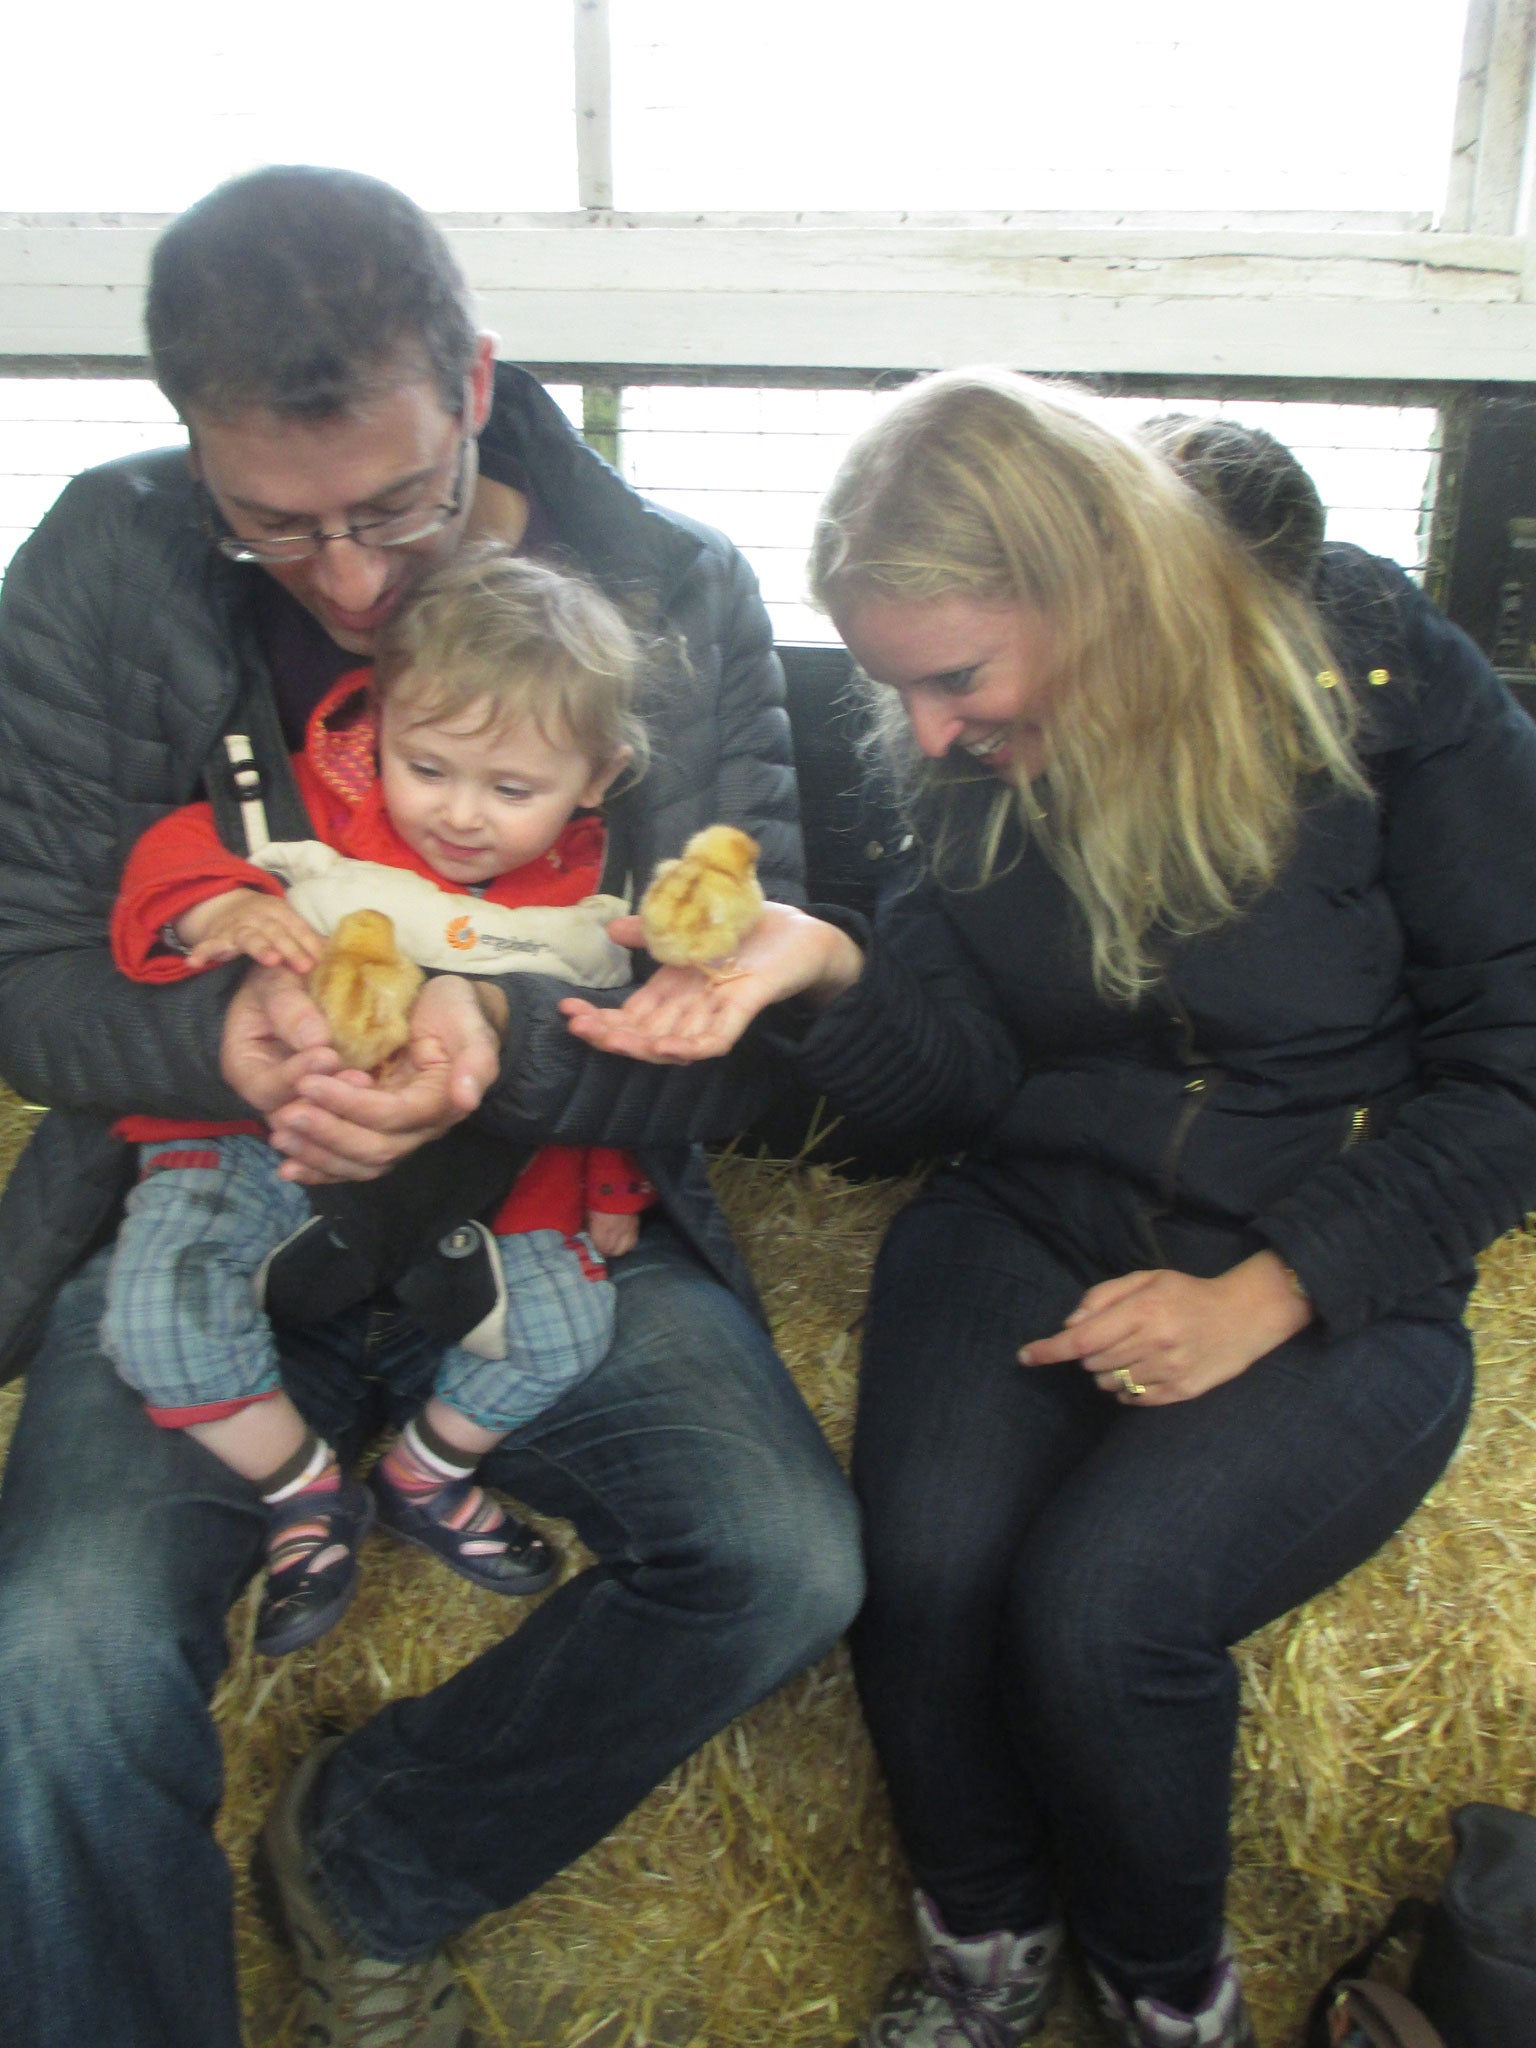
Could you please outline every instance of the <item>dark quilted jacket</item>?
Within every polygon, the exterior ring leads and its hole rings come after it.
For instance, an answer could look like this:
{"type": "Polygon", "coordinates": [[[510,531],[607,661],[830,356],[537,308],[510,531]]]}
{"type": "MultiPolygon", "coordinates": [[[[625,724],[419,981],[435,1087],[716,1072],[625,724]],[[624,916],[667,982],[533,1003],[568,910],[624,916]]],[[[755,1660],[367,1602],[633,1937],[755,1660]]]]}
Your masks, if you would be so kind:
{"type": "Polygon", "coordinates": [[[1158,1265],[1210,1276],[1266,1244],[1299,1274],[1325,1327],[1342,1334],[1392,1312],[1443,1318],[1461,1309],[1476,1253],[1536,1204],[1536,732],[1477,651],[1395,568],[1348,547],[1326,549],[1318,595],[1337,653],[1362,704],[1361,753],[1379,801],[1318,792],[1303,811],[1297,848],[1277,884],[1222,930],[1168,948],[1164,981],[1133,1010],[1097,998],[1062,883],[1031,847],[984,889],[946,892],[920,881],[891,905],[861,982],[800,1039],[798,1056],[813,1084],[869,1128],[933,1151],[965,1150],[952,1167],[1053,1243],[1085,1282],[1158,1265]]]}
{"type": "MultiPolygon", "coordinates": [[[[107,920],[127,851],[151,820],[198,794],[201,773],[242,690],[265,687],[265,668],[248,611],[249,571],[223,562],[203,536],[183,454],[169,451],[113,462],[76,478],[12,563],[0,599],[0,1071],[21,1096],[52,1106],[0,1201],[0,1369],[19,1370],[56,1284],[114,1225],[129,1157],[107,1128],[123,1112],[225,1117],[241,1108],[217,1070],[221,1015],[239,965],[164,987],[136,986],[115,972],[106,945],[107,920]]],[[[705,822],[736,821],[762,842],[761,876],[770,895],[801,901],[802,864],[788,726],[769,626],[748,566],[720,534],[644,503],[580,441],[527,373],[502,365],[481,454],[487,475],[532,487],[553,537],[618,600],[652,645],[641,696],[654,745],[645,781],[613,807],[608,886],[639,878],[705,822]]],[[[725,1281],[751,1300],[750,1285],[706,1184],[696,1142],[731,1135],[749,1120],[767,1085],[750,1055],[696,1070],[644,1069],[579,1046],[554,1011],[561,986],[524,975],[505,981],[514,1014],[501,1077],[479,1114],[517,1143],[615,1143],[640,1153],[672,1218],[725,1281]]]]}

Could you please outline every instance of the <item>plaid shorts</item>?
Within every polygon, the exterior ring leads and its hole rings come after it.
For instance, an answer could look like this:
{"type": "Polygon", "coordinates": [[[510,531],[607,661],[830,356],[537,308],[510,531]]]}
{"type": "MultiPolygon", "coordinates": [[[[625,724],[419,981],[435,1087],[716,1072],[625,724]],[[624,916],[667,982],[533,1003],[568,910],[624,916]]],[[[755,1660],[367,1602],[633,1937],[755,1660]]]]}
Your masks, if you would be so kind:
{"type": "MultiPolygon", "coordinates": [[[[108,1274],[101,1342],[121,1377],[155,1410],[175,1411],[259,1397],[281,1386],[279,1356],[269,1323],[255,1300],[252,1277],[267,1254],[310,1219],[312,1213],[305,1189],[278,1179],[279,1155],[260,1137],[163,1141],[140,1148],[140,1178],[131,1192],[108,1274]]],[[[507,1285],[507,1357],[489,1360],[453,1345],[444,1351],[435,1388],[446,1401],[487,1428],[506,1429],[531,1419],[588,1374],[606,1353],[613,1335],[616,1293],[590,1240],[543,1229],[496,1240],[507,1285]]]]}
{"type": "Polygon", "coordinates": [[[436,1380],[436,1392],[451,1405],[485,1428],[507,1430],[532,1419],[585,1377],[607,1353],[613,1338],[616,1294],[602,1258],[584,1235],[571,1239],[548,1228],[497,1239],[507,1290],[507,1357],[490,1360],[455,1345],[445,1351],[436,1380]]]}
{"type": "Polygon", "coordinates": [[[107,1277],[102,1345],[120,1375],[154,1409],[175,1410],[259,1396],[280,1386],[278,1353],[268,1321],[256,1302],[251,1279],[266,1253],[306,1222],[312,1212],[304,1188],[278,1179],[279,1157],[261,1137],[235,1136],[170,1141],[141,1147],[139,1180],[130,1193],[107,1277]]]}

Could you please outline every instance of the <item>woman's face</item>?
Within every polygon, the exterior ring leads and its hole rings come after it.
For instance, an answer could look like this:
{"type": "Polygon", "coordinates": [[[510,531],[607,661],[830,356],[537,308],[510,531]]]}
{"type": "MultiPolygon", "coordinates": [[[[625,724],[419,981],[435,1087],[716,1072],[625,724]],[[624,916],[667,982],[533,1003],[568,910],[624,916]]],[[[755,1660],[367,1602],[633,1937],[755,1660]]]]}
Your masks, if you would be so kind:
{"type": "Polygon", "coordinates": [[[1037,777],[1044,771],[1052,686],[1051,634],[1044,616],[1024,605],[984,603],[961,593],[910,602],[873,597],[854,598],[833,611],[833,622],[852,655],[871,680],[897,691],[921,752],[934,760],[957,748],[998,775],[1037,777]]]}

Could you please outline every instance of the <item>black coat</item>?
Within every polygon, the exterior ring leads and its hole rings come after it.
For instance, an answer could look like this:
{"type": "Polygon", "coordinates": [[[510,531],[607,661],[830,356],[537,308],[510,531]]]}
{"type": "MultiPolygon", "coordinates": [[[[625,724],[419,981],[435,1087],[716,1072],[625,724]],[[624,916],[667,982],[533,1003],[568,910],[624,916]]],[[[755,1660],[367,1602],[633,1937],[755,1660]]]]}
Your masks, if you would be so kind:
{"type": "Polygon", "coordinates": [[[1060,880],[1032,847],[984,889],[951,892],[919,880],[890,906],[863,979],[800,1042],[802,1070],[858,1121],[934,1151],[965,1153],[950,1169],[981,1185],[1059,1250],[1085,1282],[1155,1265],[1212,1275],[1267,1244],[1299,1275],[1325,1328],[1344,1334],[1390,1312],[1442,1316],[1460,1311],[1476,1253],[1536,1204],[1536,732],[1477,651],[1391,564],[1336,546],[1325,552],[1318,599],[1364,716],[1359,745],[1378,803],[1326,789],[1307,793],[1295,852],[1274,887],[1223,929],[1170,947],[1163,982],[1135,1007],[1113,1007],[1094,993],[1080,924],[1060,880]]]}
{"type": "MultiPolygon", "coordinates": [[[[270,688],[249,601],[255,571],[227,563],[207,544],[183,452],[167,451],[108,464],[76,478],[13,560],[0,595],[0,1073],[24,1098],[52,1105],[0,1201],[0,1370],[18,1370],[57,1283],[114,1226],[131,1154],[108,1130],[126,1112],[218,1118],[249,1114],[218,1073],[220,1026],[239,966],[152,988],[117,974],[106,943],[108,919],[127,852],[148,823],[199,794],[202,773],[241,694],[270,688]]],[[[640,699],[652,734],[653,764],[639,787],[614,805],[607,885],[638,879],[707,822],[738,822],[761,841],[763,883],[772,896],[802,900],[802,864],[788,726],[769,625],[748,566],[723,536],[643,502],[576,437],[552,401],[526,373],[502,364],[483,445],[486,474],[530,486],[553,538],[615,596],[651,639],[640,699]]],[[[504,980],[513,1014],[502,1071],[479,1116],[515,1143],[624,1144],[641,1155],[673,1219],[717,1273],[751,1301],[750,1284],[710,1194],[695,1141],[730,1136],[748,1122],[766,1087],[751,1054],[700,1070],[648,1070],[580,1046],[555,1012],[564,985],[522,975],[504,980]]]]}

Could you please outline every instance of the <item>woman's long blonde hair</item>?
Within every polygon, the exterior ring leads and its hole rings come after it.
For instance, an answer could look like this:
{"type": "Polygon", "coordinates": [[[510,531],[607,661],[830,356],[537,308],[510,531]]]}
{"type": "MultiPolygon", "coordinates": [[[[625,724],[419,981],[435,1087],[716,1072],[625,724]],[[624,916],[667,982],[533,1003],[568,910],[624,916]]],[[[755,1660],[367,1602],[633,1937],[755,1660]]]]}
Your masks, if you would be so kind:
{"type": "MultiPolygon", "coordinates": [[[[1009,810],[1060,871],[1087,922],[1095,983],[1108,996],[1131,1001],[1158,977],[1155,936],[1181,938],[1227,922],[1273,880],[1293,844],[1302,778],[1315,774],[1364,795],[1367,788],[1349,746],[1349,695],[1335,686],[1326,643],[1310,606],[1264,573],[1163,459],[1089,417],[1074,394],[996,369],[939,373],[905,391],[850,450],[820,510],[809,572],[815,601],[836,615],[866,600],[917,602],[951,595],[1036,609],[1049,626],[1053,658],[1044,786],[1002,786],[968,878],[979,884],[993,872],[1009,810]]],[[[929,856],[950,880],[941,805],[929,856]]]]}

